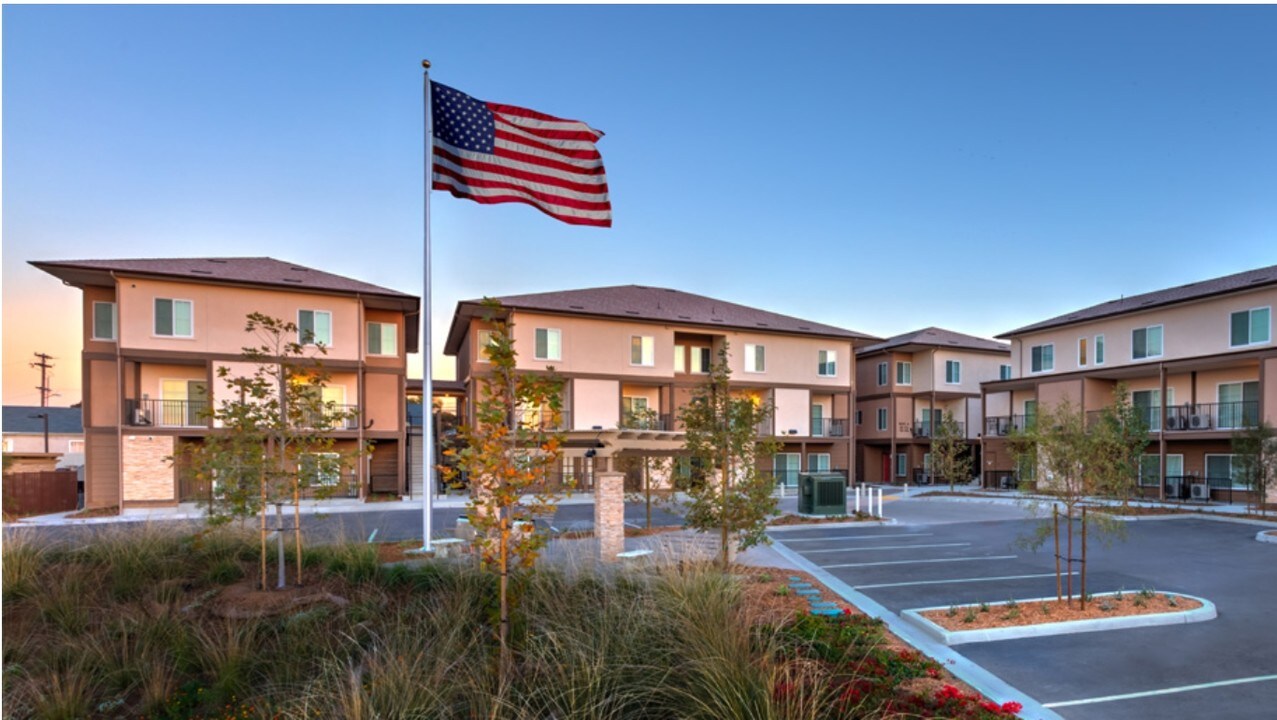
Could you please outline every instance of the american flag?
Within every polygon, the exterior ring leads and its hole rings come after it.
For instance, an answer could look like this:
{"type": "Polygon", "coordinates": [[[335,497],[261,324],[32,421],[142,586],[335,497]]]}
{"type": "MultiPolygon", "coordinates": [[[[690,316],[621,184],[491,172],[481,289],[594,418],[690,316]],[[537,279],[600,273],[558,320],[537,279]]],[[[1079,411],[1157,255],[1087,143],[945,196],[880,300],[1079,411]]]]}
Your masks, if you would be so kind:
{"type": "Polygon", "coordinates": [[[572,224],[611,227],[611,209],[605,170],[595,143],[604,134],[579,121],[561,119],[521,107],[481,101],[432,80],[431,91],[434,134],[432,187],[481,203],[524,202],[557,219],[572,224]]]}

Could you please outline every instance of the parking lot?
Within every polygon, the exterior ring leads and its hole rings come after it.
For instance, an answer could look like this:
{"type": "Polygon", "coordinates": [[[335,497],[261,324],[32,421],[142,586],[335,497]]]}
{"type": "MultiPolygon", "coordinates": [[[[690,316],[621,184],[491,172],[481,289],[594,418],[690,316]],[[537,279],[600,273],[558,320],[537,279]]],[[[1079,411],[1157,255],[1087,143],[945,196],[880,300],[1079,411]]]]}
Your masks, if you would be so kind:
{"type": "MultiPolygon", "coordinates": [[[[1089,546],[1089,592],[1150,589],[1201,596],[1217,604],[1218,618],[1201,623],[966,644],[952,650],[1064,718],[1271,718],[1277,705],[1277,545],[1255,542],[1256,525],[1192,518],[1174,518],[1127,523],[1127,537],[1106,547],[1095,537],[1089,546]]],[[[1055,592],[1054,559],[1049,546],[1035,552],[1016,545],[1039,524],[1019,507],[929,499],[905,499],[887,503],[885,515],[898,523],[884,527],[806,528],[773,533],[778,542],[897,615],[902,610],[922,607],[1052,596],[1055,592]]]]}

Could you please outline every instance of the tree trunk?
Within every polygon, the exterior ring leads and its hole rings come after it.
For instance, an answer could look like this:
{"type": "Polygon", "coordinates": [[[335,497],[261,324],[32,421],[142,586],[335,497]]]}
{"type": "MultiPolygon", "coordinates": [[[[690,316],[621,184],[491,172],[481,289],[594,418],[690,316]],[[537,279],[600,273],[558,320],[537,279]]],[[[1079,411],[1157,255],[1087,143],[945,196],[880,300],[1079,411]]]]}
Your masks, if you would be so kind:
{"type": "Polygon", "coordinates": [[[1054,545],[1055,551],[1055,570],[1057,589],[1057,603],[1062,599],[1062,581],[1060,564],[1059,519],[1058,506],[1053,504],[1054,545]]]}
{"type": "Polygon", "coordinates": [[[1081,519],[1082,524],[1081,533],[1081,558],[1080,581],[1080,601],[1082,610],[1086,610],[1086,589],[1087,567],[1086,559],[1087,553],[1087,508],[1083,505],[1081,519]]]}
{"type": "Polygon", "coordinates": [[[510,524],[503,510],[500,527],[499,568],[499,627],[500,677],[503,688],[508,680],[511,663],[511,652],[509,646],[509,637],[510,615],[508,595],[509,557],[510,524]]]}
{"type": "Polygon", "coordinates": [[[1073,583],[1072,575],[1073,549],[1073,544],[1072,507],[1070,506],[1066,517],[1067,523],[1067,564],[1066,568],[1067,576],[1067,603],[1071,607],[1073,583]]]}
{"type": "Polygon", "coordinates": [[[296,577],[295,581],[297,586],[301,586],[303,580],[302,537],[300,513],[300,489],[298,483],[294,483],[293,489],[294,513],[294,518],[295,524],[294,528],[295,550],[296,577]]]}
{"type": "Polygon", "coordinates": [[[724,570],[728,568],[730,563],[729,538],[729,518],[728,514],[729,494],[728,486],[730,470],[724,456],[722,472],[722,498],[720,510],[721,530],[721,563],[724,570]]]}

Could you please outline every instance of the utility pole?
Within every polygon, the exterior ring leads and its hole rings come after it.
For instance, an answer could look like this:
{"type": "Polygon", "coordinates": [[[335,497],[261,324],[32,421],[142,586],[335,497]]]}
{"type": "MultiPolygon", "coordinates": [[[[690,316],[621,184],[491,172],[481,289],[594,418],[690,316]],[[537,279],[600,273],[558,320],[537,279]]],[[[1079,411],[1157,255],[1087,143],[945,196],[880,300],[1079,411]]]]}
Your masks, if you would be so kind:
{"type": "Polygon", "coordinates": [[[48,383],[48,375],[53,366],[49,361],[55,359],[57,359],[45,353],[34,353],[34,356],[38,358],[40,362],[33,362],[29,364],[32,367],[36,367],[40,368],[41,376],[41,383],[37,388],[41,394],[41,407],[47,407],[49,398],[51,394],[51,389],[48,383]]]}

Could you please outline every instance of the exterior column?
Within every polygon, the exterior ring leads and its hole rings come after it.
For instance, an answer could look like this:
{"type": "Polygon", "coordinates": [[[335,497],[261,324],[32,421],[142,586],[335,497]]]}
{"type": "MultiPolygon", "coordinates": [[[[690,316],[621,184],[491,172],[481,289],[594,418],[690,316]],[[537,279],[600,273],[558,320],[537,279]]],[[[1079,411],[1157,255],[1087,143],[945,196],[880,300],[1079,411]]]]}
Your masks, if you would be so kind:
{"type": "Polygon", "coordinates": [[[1165,501],[1166,483],[1165,477],[1166,469],[1166,441],[1165,434],[1167,415],[1167,372],[1164,364],[1159,364],[1160,386],[1160,407],[1158,411],[1160,418],[1158,435],[1159,449],[1159,486],[1158,495],[1160,500],[1165,501]]]}
{"type": "Polygon", "coordinates": [[[596,472],[594,487],[594,528],[598,546],[599,560],[606,563],[616,562],[618,553],[624,552],[624,474],[610,470],[596,472]]]}

